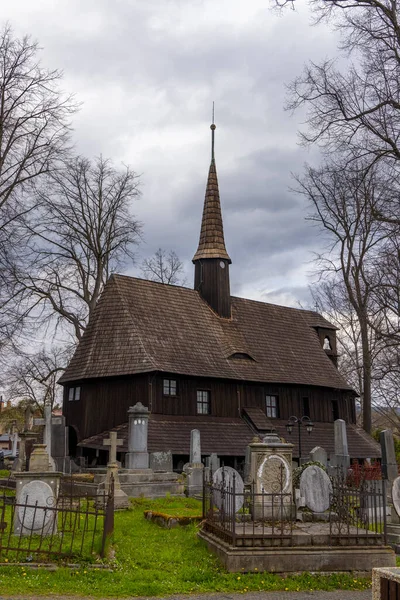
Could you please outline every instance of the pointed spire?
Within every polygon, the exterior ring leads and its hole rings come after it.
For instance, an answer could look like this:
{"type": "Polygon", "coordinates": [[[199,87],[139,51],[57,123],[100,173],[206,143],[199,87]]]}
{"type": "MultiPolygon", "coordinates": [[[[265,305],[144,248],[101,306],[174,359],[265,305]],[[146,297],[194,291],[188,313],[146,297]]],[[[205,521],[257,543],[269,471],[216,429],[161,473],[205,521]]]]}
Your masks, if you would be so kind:
{"type": "Polygon", "coordinates": [[[226,250],[224,239],[223,225],[218,184],[214,153],[214,135],[216,127],[214,123],[214,104],[213,106],[213,122],[210,128],[212,133],[211,156],[211,162],[208,175],[203,212],[201,229],[199,243],[197,251],[193,258],[193,262],[199,259],[214,258],[218,258],[228,260],[231,264],[231,260],[226,250]]]}

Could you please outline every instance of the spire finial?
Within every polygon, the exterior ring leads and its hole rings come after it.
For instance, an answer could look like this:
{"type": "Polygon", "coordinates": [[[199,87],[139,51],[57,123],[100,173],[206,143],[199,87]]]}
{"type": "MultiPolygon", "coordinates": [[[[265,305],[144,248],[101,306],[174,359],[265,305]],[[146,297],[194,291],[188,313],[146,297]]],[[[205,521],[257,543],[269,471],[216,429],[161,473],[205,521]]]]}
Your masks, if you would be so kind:
{"type": "Polygon", "coordinates": [[[213,162],[214,160],[214,134],[216,127],[215,123],[214,122],[214,102],[213,100],[212,117],[212,123],[210,127],[210,128],[212,132],[212,137],[211,154],[211,158],[213,162]]]}

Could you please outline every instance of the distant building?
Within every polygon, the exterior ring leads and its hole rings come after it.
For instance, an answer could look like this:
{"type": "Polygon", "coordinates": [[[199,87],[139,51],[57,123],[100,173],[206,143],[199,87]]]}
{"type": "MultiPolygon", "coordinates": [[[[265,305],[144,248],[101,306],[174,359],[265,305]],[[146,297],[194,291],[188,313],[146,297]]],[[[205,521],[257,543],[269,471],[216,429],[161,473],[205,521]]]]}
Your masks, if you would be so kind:
{"type": "Polygon", "coordinates": [[[315,424],[313,432],[302,440],[304,456],[318,444],[333,453],[333,421],[339,417],[347,421],[349,449],[352,458],[380,457],[380,448],[375,441],[356,426],[355,393],[337,370],[336,328],[316,312],[285,307],[231,296],[229,278],[231,260],[226,250],[215,161],[213,152],[208,176],[199,243],[194,258],[194,289],[162,284],[120,275],[111,275],[81,341],[60,382],[64,387],[63,411],[69,430],[70,453],[105,459],[103,440],[111,429],[116,429],[125,442],[121,453],[127,452],[127,409],[139,401],[150,408],[149,451],[171,450],[174,456],[174,466],[178,469],[188,460],[191,429],[200,429],[203,455],[217,452],[226,465],[240,466],[248,443],[257,435],[262,435],[273,428],[294,444],[294,457],[298,452],[297,429],[289,437],[284,426],[291,415],[310,417],[315,424]]]}

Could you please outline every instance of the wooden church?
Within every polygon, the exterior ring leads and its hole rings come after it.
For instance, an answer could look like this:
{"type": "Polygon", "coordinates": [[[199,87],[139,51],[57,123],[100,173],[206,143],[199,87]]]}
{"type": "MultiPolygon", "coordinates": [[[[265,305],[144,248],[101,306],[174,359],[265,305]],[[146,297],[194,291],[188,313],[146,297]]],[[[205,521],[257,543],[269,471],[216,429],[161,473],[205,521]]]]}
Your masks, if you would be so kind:
{"type": "Polygon", "coordinates": [[[172,450],[176,470],[188,461],[191,429],[200,429],[203,456],[216,452],[226,465],[239,466],[244,457],[246,446],[255,437],[273,429],[294,444],[294,456],[298,455],[297,427],[290,436],[284,427],[291,416],[308,416],[314,423],[312,434],[302,436],[302,455],[306,456],[312,448],[319,445],[332,453],[334,448],[333,423],[338,417],[347,421],[349,450],[352,458],[378,457],[381,451],[375,441],[356,426],[355,393],[337,371],[336,329],[316,312],[280,306],[231,296],[229,274],[231,260],[226,249],[214,152],[214,125],[212,125],[212,157],[208,175],[198,249],[194,256],[194,289],[163,284],[123,275],[111,275],[76,351],[60,382],[64,387],[63,413],[69,428],[70,456],[82,455],[99,464],[106,461],[103,440],[112,428],[124,441],[120,458],[127,452],[127,409],[139,401],[149,408],[149,452],[172,450]]]}

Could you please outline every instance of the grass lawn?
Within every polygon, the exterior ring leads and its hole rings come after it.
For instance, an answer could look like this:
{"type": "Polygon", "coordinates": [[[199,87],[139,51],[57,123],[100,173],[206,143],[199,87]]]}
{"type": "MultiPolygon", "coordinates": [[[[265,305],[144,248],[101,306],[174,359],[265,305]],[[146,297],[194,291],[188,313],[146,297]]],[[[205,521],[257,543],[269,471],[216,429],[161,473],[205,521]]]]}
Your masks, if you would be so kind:
{"type": "Polygon", "coordinates": [[[170,529],[163,529],[143,518],[143,511],[150,509],[167,514],[195,515],[201,513],[201,503],[193,500],[169,498],[157,501],[135,500],[131,510],[116,513],[113,547],[116,557],[112,560],[113,572],[89,570],[84,564],[78,571],[62,568],[55,572],[36,571],[19,567],[1,567],[0,572],[0,595],[22,594],[27,597],[31,595],[66,594],[98,597],[155,596],[183,593],[214,592],[237,592],[267,590],[311,590],[364,589],[370,586],[370,580],[341,574],[328,577],[306,574],[284,578],[270,573],[229,574],[224,571],[215,557],[209,553],[204,543],[196,537],[197,525],[170,529]]]}

